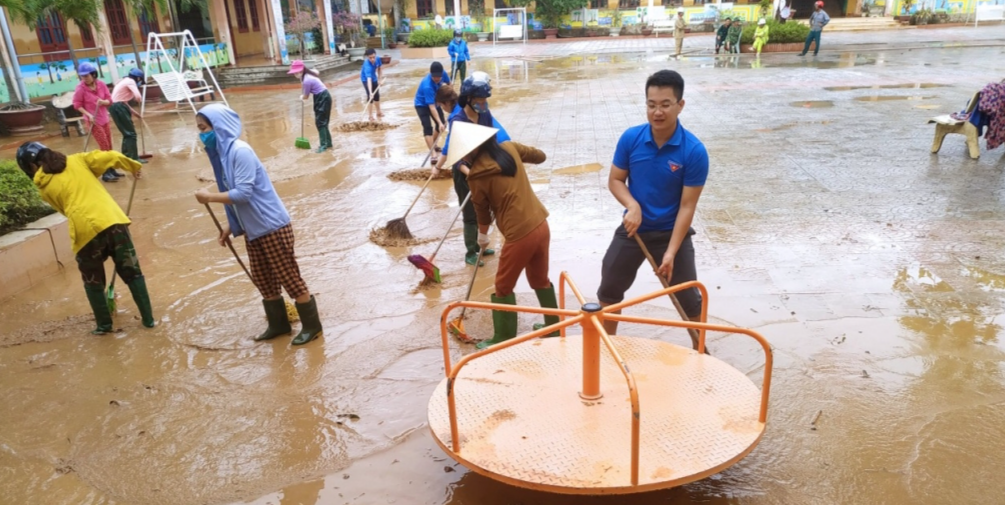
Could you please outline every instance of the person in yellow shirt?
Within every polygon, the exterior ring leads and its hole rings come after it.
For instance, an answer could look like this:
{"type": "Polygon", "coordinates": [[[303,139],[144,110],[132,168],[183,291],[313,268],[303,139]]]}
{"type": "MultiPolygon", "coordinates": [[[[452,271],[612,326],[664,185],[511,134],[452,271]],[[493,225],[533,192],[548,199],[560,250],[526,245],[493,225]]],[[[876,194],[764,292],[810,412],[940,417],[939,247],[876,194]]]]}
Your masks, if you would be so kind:
{"type": "Polygon", "coordinates": [[[753,46],[756,51],[757,56],[759,56],[764,45],[766,45],[769,39],[769,28],[766,24],[766,20],[762,18],[758,21],[758,25],[755,31],[753,46]]]}
{"type": "Polygon", "coordinates": [[[128,228],[131,222],[101,184],[99,177],[109,168],[125,169],[139,179],[142,165],[119,152],[98,150],[68,156],[50,149],[38,142],[26,142],[17,149],[16,158],[18,165],[40,191],[43,200],[67,218],[70,237],[87,297],[95,317],[96,328],[92,333],[98,335],[113,331],[111,314],[105,296],[105,281],[104,260],[111,256],[117,273],[128,286],[139,311],[144,327],[152,328],[155,324],[150,299],[128,228]]]}

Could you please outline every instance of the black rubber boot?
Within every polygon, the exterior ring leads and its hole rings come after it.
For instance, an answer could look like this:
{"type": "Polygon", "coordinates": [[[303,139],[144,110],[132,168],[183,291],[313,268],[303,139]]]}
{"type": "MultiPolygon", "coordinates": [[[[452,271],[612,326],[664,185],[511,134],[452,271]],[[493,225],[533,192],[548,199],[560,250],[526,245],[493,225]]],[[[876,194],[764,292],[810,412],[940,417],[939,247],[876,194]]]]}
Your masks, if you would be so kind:
{"type": "Polygon", "coordinates": [[[260,341],[272,339],[281,336],[290,334],[292,330],[286,310],[285,302],[281,296],[278,300],[267,300],[263,299],[263,304],[268,322],[268,328],[253,340],[260,341]]]}
{"type": "MultiPolygon", "coordinates": [[[[554,286],[553,284],[547,288],[535,290],[539,303],[542,308],[558,308],[557,300],[554,286]]],[[[538,323],[533,325],[534,330],[538,330],[547,326],[559,323],[559,317],[554,315],[544,315],[544,324],[538,323]]],[[[560,336],[560,332],[556,331],[543,336],[546,337],[556,337],[560,336]]]]}
{"type": "Polygon", "coordinates": [[[85,292],[95,318],[96,328],[91,333],[97,335],[102,335],[113,331],[113,324],[112,317],[107,302],[105,293],[103,287],[85,285],[85,292]]]}
{"type": "Polygon", "coordinates": [[[153,316],[151,303],[144,277],[141,276],[134,279],[127,284],[130,290],[141,316],[143,327],[152,328],[155,326],[155,320],[153,316]]]}
{"type": "MultiPolygon", "coordinates": [[[[491,339],[480,342],[476,346],[477,349],[484,349],[492,345],[506,341],[515,337],[517,333],[518,316],[517,312],[492,310],[492,314],[494,330],[494,335],[491,339]]],[[[494,294],[491,295],[491,302],[499,304],[516,305],[516,298],[514,292],[509,295],[500,299],[494,294]]]]}
{"type": "Polygon", "coordinates": [[[304,304],[296,303],[296,308],[302,323],[302,327],[300,332],[292,341],[292,345],[303,345],[313,340],[322,334],[323,330],[317,309],[316,300],[312,294],[310,301],[304,304]]]}

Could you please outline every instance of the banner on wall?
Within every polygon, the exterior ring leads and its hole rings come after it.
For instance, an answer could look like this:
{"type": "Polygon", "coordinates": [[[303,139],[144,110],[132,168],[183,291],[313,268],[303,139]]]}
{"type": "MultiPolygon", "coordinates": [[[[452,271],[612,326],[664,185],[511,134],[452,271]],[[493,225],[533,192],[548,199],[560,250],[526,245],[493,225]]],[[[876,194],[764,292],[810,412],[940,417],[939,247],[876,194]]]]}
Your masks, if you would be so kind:
{"type": "Polygon", "coordinates": [[[335,54],[335,46],[333,24],[333,18],[331,10],[331,1],[326,0],[322,2],[323,4],[323,14],[326,20],[326,24],[328,37],[329,54],[335,54]]]}
{"type": "MultiPolygon", "coordinates": [[[[272,0],[271,3],[274,16],[274,22],[278,41],[285,41],[286,37],[282,12],[281,0],[272,0]]],[[[290,63],[286,44],[279,44],[280,53],[282,64],[286,65],[290,63]]]]}

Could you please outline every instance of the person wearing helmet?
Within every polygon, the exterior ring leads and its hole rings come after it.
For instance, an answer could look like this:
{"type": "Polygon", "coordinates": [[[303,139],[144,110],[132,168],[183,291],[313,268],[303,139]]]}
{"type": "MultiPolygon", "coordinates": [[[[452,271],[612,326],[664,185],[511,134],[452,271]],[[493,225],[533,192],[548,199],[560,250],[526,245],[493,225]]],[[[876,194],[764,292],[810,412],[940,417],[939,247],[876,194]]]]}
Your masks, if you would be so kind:
{"type": "Polygon", "coordinates": [[[244,235],[252,280],[261,295],[268,323],[267,330],[256,337],[255,341],[269,340],[292,332],[282,293],[283,287],[295,302],[295,306],[303,325],[292,341],[293,346],[305,344],[322,335],[323,330],[315,299],[301,276],[294,248],[294,233],[290,216],[272,184],[267,171],[250,145],[239,139],[242,133],[241,119],[235,111],[222,104],[211,104],[201,108],[195,117],[200,139],[204,145],[215,174],[217,191],[201,189],[194,194],[200,204],[217,203],[225,205],[227,221],[218,237],[219,246],[229,245],[232,236],[244,235]]]}
{"type": "MultiPolygon", "coordinates": [[[[487,100],[491,95],[490,78],[486,72],[475,72],[462,83],[461,92],[454,103],[447,103],[452,111],[447,122],[452,126],[458,121],[479,124],[497,129],[496,140],[501,143],[511,140],[508,133],[491,114],[487,100]]],[[[472,265],[479,261],[480,248],[477,241],[477,220],[472,202],[468,201],[462,210],[462,219],[464,227],[464,239],[466,248],[465,263],[472,265]]],[[[453,183],[460,204],[464,202],[469,192],[467,181],[467,166],[452,166],[453,183]]],[[[443,156],[433,170],[434,178],[445,164],[450,142],[449,130],[443,149],[443,156]]],[[[496,251],[486,248],[481,255],[493,255],[496,251]]]]}
{"type": "Polygon", "coordinates": [[[466,77],[466,62],[470,60],[469,49],[467,43],[464,39],[462,31],[458,29],[454,31],[454,37],[448,46],[448,52],[450,56],[452,64],[451,74],[451,78],[455,78],[458,74],[462,82],[466,77]]]}
{"type": "Polygon", "coordinates": [[[332,106],[331,96],[325,85],[320,79],[317,71],[307,68],[301,60],[294,60],[288,73],[302,81],[302,89],[301,100],[305,101],[313,95],[313,110],[315,118],[315,125],[319,133],[319,146],[315,152],[320,153],[334,147],[328,125],[330,118],[332,106]]]}
{"type": "Polygon", "coordinates": [[[384,115],[381,111],[380,105],[379,84],[382,76],[381,59],[377,57],[375,49],[369,47],[364,54],[364,60],[361,71],[361,79],[366,95],[366,99],[369,104],[367,110],[371,122],[375,120],[373,111],[376,110],[376,117],[381,119],[384,115]]]}
{"type": "Polygon", "coordinates": [[[823,10],[824,2],[819,0],[815,4],[815,10],[810,17],[810,32],[806,38],[803,51],[800,54],[800,56],[806,56],[811,44],[815,41],[814,56],[818,54],[821,42],[821,34],[823,29],[830,21],[829,15],[823,10]]]}
{"type": "MultiPolygon", "coordinates": [[[[106,84],[98,79],[97,69],[92,63],[84,62],[78,66],[78,74],[81,82],[76,86],[73,98],[73,107],[83,115],[84,125],[97,144],[100,151],[112,151],[112,143],[108,108],[112,103],[112,97],[106,84]]],[[[101,177],[104,182],[114,182],[123,175],[110,168],[101,177]]]]}
{"type": "Polygon", "coordinates": [[[684,16],[685,10],[682,7],[677,9],[677,16],[675,17],[674,34],[676,49],[676,58],[681,58],[684,36],[687,25],[684,16]]]}
{"type": "Polygon", "coordinates": [[[109,109],[110,115],[123,137],[121,151],[126,156],[141,163],[146,163],[145,160],[140,159],[137,146],[137,136],[132,116],[142,119],[141,114],[130,106],[130,102],[134,101],[138,103],[142,101],[142,95],[137,85],[144,82],[144,73],[136,68],[132,68],[127,77],[119,81],[114,87],[111,94],[112,105],[109,109]]]}
{"type": "Polygon", "coordinates": [[[767,43],[769,39],[769,29],[764,18],[758,20],[758,25],[755,31],[753,46],[756,52],[757,56],[760,56],[762,49],[767,43]]]}
{"type": "MultiPolygon", "coordinates": [[[[436,92],[443,84],[450,84],[450,79],[444,72],[442,64],[435,60],[430,66],[429,74],[423,78],[418,87],[414,100],[414,105],[423,128],[423,134],[428,151],[434,149],[434,128],[437,133],[444,131],[445,118],[442,110],[437,108],[435,100],[436,92]]],[[[440,158],[435,152],[431,159],[431,163],[435,166],[440,158]]]]}
{"type": "MultiPolygon", "coordinates": [[[[716,32],[715,53],[718,54],[721,48],[727,41],[728,33],[732,22],[732,18],[726,17],[716,32]]],[[[727,45],[727,53],[728,51],[728,43],[727,45]]]]}
{"type": "Polygon", "coordinates": [[[18,165],[39,190],[43,200],[68,219],[72,249],[83,280],[85,292],[95,318],[96,328],[92,334],[105,334],[113,331],[113,322],[106,298],[104,261],[111,256],[115,267],[115,271],[128,286],[141,316],[143,327],[152,328],[155,324],[149,295],[128,228],[131,221],[99,182],[98,177],[110,166],[131,172],[136,178],[140,178],[142,165],[120,153],[112,151],[94,151],[66,156],[38,142],[26,142],[17,149],[16,158],[18,165]]]}

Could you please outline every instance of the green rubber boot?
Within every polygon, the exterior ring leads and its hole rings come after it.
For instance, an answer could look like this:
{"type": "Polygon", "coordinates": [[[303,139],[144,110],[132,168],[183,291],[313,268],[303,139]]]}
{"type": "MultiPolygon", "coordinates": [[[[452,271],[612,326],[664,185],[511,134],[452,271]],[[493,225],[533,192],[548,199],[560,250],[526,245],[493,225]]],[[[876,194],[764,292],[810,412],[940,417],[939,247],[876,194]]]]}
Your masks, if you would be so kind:
{"type": "MultiPolygon", "coordinates": [[[[547,288],[539,289],[535,289],[535,292],[542,308],[552,308],[557,309],[558,305],[554,285],[552,284],[547,288]]],[[[533,327],[535,331],[548,326],[559,323],[559,317],[554,315],[544,315],[544,323],[535,323],[533,327]]],[[[542,337],[542,338],[551,337],[556,337],[560,336],[560,331],[555,331],[542,337]]]]}
{"type": "Polygon", "coordinates": [[[144,277],[141,276],[134,279],[127,284],[130,290],[141,316],[143,327],[152,328],[155,326],[155,320],[153,316],[151,303],[144,277]]]}
{"type": "Polygon", "coordinates": [[[96,328],[91,333],[95,335],[102,335],[113,331],[113,324],[112,317],[107,302],[105,293],[103,287],[84,285],[85,292],[95,318],[96,328]]]}
{"type": "MultiPolygon", "coordinates": [[[[478,260],[480,247],[478,244],[478,225],[474,224],[464,223],[464,240],[466,248],[465,261],[468,265],[474,265],[478,260]]],[[[486,248],[483,255],[488,256],[496,254],[494,249],[486,248]]],[[[479,262],[479,266],[484,266],[484,262],[479,262]]]]}
{"type": "MultiPolygon", "coordinates": [[[[518,316],[516,312],[492,310],[492,314],[494,330],[494,334],[493,338],[481,342],[476,345],[476,349],[484,349],[492,345],[506,341],[515,337],[517,333],[517,326],[518,316]]],[[[509,295],[500,299],[494,294],[491,295],[491,302],[499,304],[516,305],[516,298],[514,292],[509,295]]]]}
{"type": "Polygon", "coordinates": [[[314,296],[312,295],[310,300],[304,304],[296,303],[296,308],[302,323],[302,328],[299,334],[292,341],[292,345],[303,345],[313,340],[322,334],[323,330],[322,325],[320,321],[314,296]]]}
{"type": "Polygon", "coordinates": [[[281,296],[278,300],[267,300],[263,299],[263,304],[268,322],[268,328],[253,340],[260,341],[272,339],[284,335],[290,334],[292,330],[286,310],[285,302],[281,296]]]}

